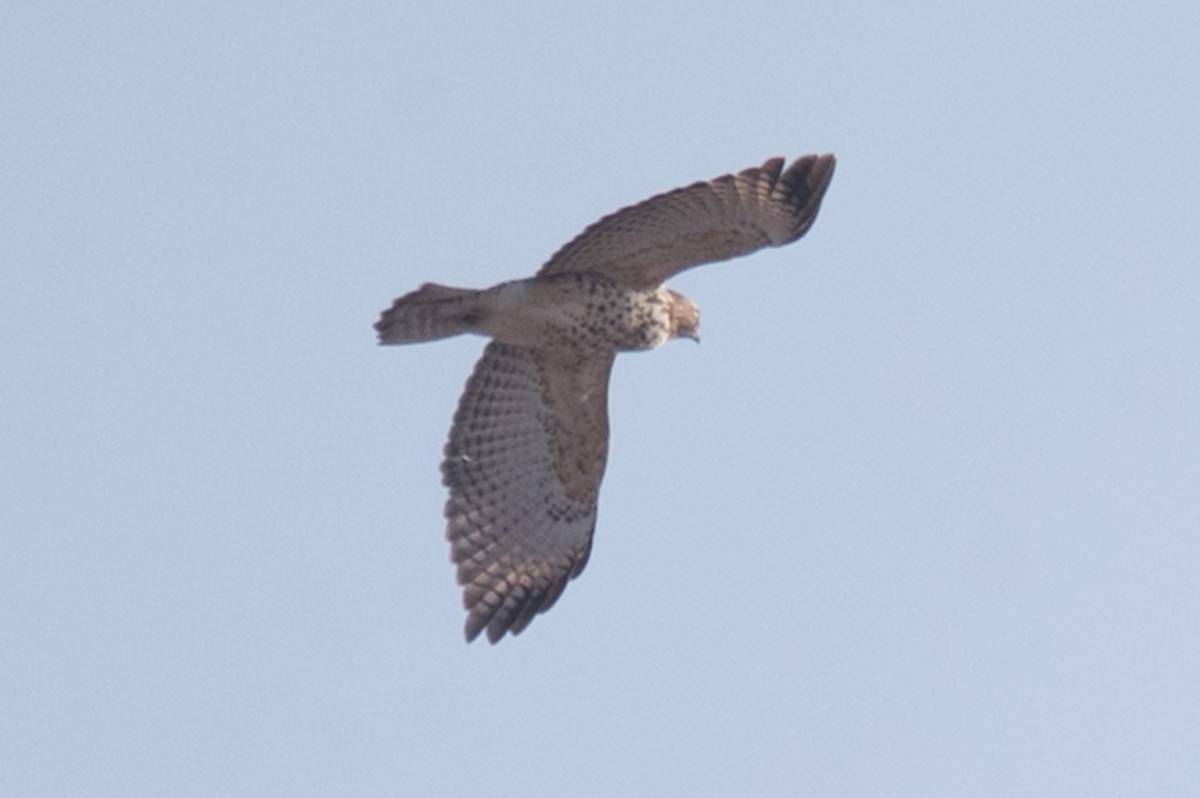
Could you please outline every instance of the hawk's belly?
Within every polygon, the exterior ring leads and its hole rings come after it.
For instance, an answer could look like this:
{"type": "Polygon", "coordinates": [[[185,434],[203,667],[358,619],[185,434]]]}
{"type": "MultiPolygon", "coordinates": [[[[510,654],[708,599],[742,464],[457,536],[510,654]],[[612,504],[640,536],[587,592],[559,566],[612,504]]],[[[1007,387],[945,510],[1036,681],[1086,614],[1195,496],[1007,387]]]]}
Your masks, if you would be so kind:
{"type": "Polygon", "coordinates": [[[504,283],[483,293],[488,314],[479,324],[479,330],[502,342],[530,346],[565,346],[607,350],[641,350],[655,348],[670,339],[670,321],[663,289],[636,290],[620,286],[604,276],[582,273],[569,273],[504,283]]]}

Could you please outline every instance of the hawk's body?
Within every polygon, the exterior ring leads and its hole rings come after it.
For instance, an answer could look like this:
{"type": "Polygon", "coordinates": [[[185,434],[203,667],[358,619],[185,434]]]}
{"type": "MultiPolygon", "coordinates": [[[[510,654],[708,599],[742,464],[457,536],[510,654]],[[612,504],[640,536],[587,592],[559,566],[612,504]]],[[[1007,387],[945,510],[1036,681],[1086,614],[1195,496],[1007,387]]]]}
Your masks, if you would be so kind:
{"type": "Polygon", "coordinates": [[[557,252],[535,277],[479,291],[428,284],[396,300],[376,324],[381,343],[418,342],[470,332],[492,337],[465,388],[446,447],[442,470],[451,495],[446,507],[447,530],[468,613],[466,631],[469,641],[486,628],[490,641],[522,631],[536,614],[549,608],[586,563],[595,523],[597,496],[607,457],[608,429],[606,401],[609,372],[618,351],[653,349],[674,337],[698,337],[699,317],[694,303],[661,285],[666,278],[686,268],[792,242],[811,227],[833,172],[834,158],[830,155],[799,158],[784,172],[782,159],[772,159],[760,167],[662,194],[603,218],[557,252]]]}
{"type": "Polygon", "coordinates": [[[635,289],[621,284],[606,275],[586,272],[568,272],[503,283],[489,289],[477,291],[428,284],[398,300],[378,324],[382,343],[422,341],[470,332],[486,335],[498,341],[521,346],[543,346],[549,343],[579,350],[631,350],[655,348],[671,338],[671,312],[678,301],[683,312],[692,303],[665,288],[635,289]]]}

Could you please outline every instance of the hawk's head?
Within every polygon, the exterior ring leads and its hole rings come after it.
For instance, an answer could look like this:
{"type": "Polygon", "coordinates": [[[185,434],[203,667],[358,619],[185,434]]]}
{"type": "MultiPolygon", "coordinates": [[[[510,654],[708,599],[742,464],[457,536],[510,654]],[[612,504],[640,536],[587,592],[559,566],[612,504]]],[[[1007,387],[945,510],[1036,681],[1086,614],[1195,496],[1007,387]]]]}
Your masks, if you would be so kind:
{"type": "Polygon", "coordinates": [[[667,289],[671,337],[687,337],[699,343],[700,338],[699,323],[699,310],[692,300],[672,290],[667,289]]]}

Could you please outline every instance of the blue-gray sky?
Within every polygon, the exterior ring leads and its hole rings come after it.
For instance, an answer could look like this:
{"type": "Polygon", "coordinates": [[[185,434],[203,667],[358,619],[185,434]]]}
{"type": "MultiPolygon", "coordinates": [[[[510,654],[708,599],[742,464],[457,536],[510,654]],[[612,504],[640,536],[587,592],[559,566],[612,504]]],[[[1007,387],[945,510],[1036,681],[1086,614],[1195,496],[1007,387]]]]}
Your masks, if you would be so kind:
{"type": "Polygon", "coordinates": [[[1200,8],[1194,2],[610,3],[13,3],[0,12],[0,465],[0,794],[17,796],[508,795],[877,796],[1194,795],[1200,792],[1200,632],[1200,147],[1200,8]],[[591,563],[554,609],[516,639],[467,646],[441,518],[440,451],[457,395],[483,342],[470,338],[411,348],[377,348],[370,325],[392,298],[426,280],[482,286],[529,273],[596,217],[653,193],[785,155],[836,152],[840,165],[817,224],[797,245],[681,275],[673,284],[703,307],[705,341],[620,358],[611,390],[612,449],[591,563]]]}

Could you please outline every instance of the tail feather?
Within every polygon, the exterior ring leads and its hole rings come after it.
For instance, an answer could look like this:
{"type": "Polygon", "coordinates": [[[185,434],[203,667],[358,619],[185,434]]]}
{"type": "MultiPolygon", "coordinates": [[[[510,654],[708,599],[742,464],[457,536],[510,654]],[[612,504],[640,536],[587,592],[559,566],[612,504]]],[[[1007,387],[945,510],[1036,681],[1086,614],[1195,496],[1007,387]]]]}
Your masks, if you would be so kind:
{"type": "Polygon", "coordinates": [[[391,308],[383,312],[374,327],[378,334],[380,343],[389,344],[429,341],[475,331],[481,316],[482,309],[478,300],[480,292],[429,283],[395,300],[391,308]]]}

